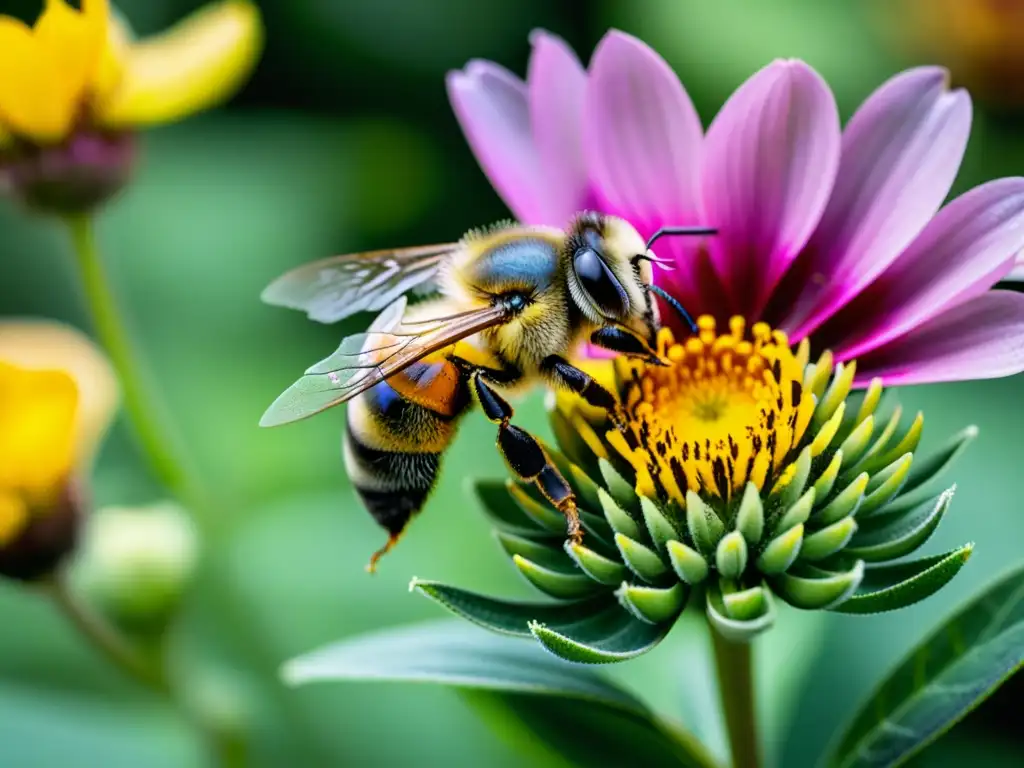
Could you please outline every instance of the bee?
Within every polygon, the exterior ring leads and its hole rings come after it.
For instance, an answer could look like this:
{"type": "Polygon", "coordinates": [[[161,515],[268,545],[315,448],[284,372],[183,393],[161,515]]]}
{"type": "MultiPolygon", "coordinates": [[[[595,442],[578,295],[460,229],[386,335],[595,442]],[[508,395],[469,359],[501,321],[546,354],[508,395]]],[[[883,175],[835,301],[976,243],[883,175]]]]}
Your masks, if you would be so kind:
{"type": "Polygon", "coordinates": [[[497,429],[497,447],[516,476],[534,485],[566,517],[568,536],[579,541],[581,532],[575,496],[536,438],[513,423],[513,410],[505,396],[538,382],[570,390],[619,421],[617,397],[567,359],[582,342],[655,363],[659,312],[654,296],[659,296],[693,327],[693,321],[675,299],[653,284],[651,262],[665,265],[649,249],[660,235],[712,235],[716,230],[703,227],[662,228],[647,243],[625,219],[586,212],[576,216],[567,230],[510,223],[466,234],[459,242],[339,256],[304,265],[278,278],[262,294],[266,303],[304,311],[315,322],[333,323],[361,311],[380,311],[366,332],[345,337],[335,353],[312,366],[267,409],[260,426],[274,426],[302,419],[341,403],[349,403],[343,453],[348,474],[370,515],[389,533],[387,543],[371,556],[368,571],[395,545],[413,517],[421,510],[435,483],[444,451],[452,441],[459,420],[475,401],[497,429]]]}

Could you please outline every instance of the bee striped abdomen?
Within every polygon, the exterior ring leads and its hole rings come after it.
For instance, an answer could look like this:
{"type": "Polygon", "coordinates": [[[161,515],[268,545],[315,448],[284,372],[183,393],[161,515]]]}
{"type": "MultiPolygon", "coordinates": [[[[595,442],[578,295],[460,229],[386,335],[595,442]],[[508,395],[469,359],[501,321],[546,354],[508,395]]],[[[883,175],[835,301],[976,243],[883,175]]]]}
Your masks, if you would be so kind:
{"type": "Polygon", "coordinates": [[[457,420],[469,403],[468,389],[450,361],[418,362],[390,379],[380,383],[350,401],[344,449],[345,464],[350,478],[370,514],[389,534],[388,544],[375,556],[374,561],[395,543],[413,516],[421,510],[436,481],[442,454],[454,436],[457,420]]]}

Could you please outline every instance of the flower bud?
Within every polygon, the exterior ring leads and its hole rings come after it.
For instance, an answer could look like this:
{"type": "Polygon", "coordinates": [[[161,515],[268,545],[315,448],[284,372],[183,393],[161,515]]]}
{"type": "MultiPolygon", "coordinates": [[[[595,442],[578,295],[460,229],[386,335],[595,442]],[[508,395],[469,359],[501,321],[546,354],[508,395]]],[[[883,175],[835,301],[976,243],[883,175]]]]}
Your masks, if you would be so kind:
{"type": "Polygon", "coordinates": [[[165,502],[139,508],[115,507],[103,509],[91,518],[85,532],[75,576],[84,592],[113,620],[125,628],[141,633],[159,633],[174,616],[195,569],[198,551],[197,533],[185,511],[173,503],[165,502]]]}
{"type": "Polygon", "coordinates": [[[50,574],[75,547],[81,520],[83,516],[78,492],[73,484],[68,483],[62,486],[58,495],[48,500],[31,500],[0,492],[0,576],[20,581],[34,581],[50,574]]]}
{"type": "Polygon", "coordinates": [[[103,204],[121,190],[131,177],[136,152],[134,135],[123,132],[102,132],[85,129],[74,133],[58,145],[37,145],[19,142],[0,155],[0,180],[10,193],[30,208],[41,212],[62,215],[88,213],[103,204]]]}

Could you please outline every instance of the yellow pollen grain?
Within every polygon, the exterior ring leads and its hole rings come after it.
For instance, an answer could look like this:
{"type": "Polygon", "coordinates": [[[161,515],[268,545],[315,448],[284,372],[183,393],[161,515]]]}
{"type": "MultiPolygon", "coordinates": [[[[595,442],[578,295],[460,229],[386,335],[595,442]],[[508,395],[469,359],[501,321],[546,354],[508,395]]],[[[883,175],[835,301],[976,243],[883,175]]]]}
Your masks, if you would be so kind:
{"type": "Polygon", "coordinates": [[[790,348],[787,335],[760,321],[749,327],[743,317],[730,318],[728,332],[718,336],[715,318],[702,315],[697,321],[698,333],[678,342],[667,329],[660,330],[657,349],[670,366],[637,366],[638,377],[627,384],[622,400],[626,405],[630,434],[612,446],[634,465],[645,486],[655,486],[682,505],[688,489],[729,498],[741,491],[748,479],[762,488],[780,468],[790,449],[799,443],[814,411],[814,399],[803,385],[804,368],[790,348]]]}

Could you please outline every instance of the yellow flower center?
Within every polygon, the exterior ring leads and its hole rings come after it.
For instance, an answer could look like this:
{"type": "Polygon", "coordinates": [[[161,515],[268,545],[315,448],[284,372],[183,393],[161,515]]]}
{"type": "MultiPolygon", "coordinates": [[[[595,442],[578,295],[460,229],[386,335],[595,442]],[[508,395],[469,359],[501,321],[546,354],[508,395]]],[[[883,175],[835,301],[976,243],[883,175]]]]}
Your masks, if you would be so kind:
{"type": "Polygon", "coordinates": [[[793,446],[802,438],[814,411],[814,398],[802,385],[806,360],[806,346],[794,355],[785,334],[762,323],[755,324],[747,335],[744,318],[731,318],[729,332],[718,335],[714,319],[705,315],[698,320],[699,333],[678,343],[667,328],[659,332],[659,355],[669,363],[663,367],[620,361],[620,377],[627,383],[621,397],[628,417],[626,433],[609,432],[608,440],[637,469],[637,491],[653,497],[660,490],[682,505],[687,489],[728,499],[750,480],[760,489],[780,468],[793,446]]]}

